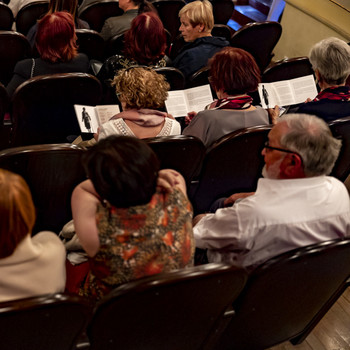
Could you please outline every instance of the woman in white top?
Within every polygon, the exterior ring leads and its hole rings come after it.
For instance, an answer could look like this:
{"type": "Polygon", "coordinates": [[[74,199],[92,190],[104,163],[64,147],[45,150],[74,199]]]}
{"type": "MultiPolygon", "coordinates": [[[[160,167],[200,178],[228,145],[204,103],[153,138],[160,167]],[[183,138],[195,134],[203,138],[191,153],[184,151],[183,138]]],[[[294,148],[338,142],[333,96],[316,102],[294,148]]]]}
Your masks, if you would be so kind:
{"type": "Polygon", "coordinates": [[[118,72],[112,83],[115,88],[122,106],[123,112],[117,114],[99,128],[98,141],[111,135],[116,134],[127,136],[134,136],[140,139],[159,136],[177,135],[181,133],[181,128],[179,123],[170,115],[164,112],[160,112],[158,109],[163,108],[168,94],[169,86],[163,75],[157,73],[151,69],[143,67],[131,67],[118,72]]]}
{"type": "Polygon", "coordinates": [[[31,232],[35,222],[35,209],[29,188],[22,177],[6,170],[0,169],[0,286],[0,302],[11,300],[64,291],[66,278],[65,265],[66,251],[61,241],[53,232],[43,231],[31,238],[31,232]]]}

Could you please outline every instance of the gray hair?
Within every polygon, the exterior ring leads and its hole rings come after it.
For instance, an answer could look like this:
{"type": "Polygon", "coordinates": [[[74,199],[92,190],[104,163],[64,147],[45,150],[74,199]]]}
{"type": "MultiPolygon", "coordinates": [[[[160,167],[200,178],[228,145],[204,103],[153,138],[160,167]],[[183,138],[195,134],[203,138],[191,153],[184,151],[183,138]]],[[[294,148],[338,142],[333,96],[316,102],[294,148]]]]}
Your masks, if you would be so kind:
{"type": "Polygon", "coordinates": [[[301,114],[287,114],[279,119],[277,123],[286,122],[289,129],[287,133],[281,137],[280,143],[282,147],[295,152],[301,156],[306,177],[325,175],[329,175],[338,157],[341,147],[341,141],[333,137],[328,125],[321,119],[313,115],[301,114]]]}
{"type": "Polygon", "coordinates": [[[335,37],[330,37],[319,42],[312,47],[309,56],[310,61],[314,70],[317,69],[327,84],[332,85],[339,85],[344,83],[350,73],[350,46],[345,42],[335,37]]]}

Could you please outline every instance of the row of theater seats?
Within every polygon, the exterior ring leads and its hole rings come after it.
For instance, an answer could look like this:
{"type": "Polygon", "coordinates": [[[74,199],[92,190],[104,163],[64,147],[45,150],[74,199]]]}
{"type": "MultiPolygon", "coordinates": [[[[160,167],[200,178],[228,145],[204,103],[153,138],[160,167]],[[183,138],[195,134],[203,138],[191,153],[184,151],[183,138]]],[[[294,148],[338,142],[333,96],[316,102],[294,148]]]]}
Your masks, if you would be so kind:
{"type": "MultiPolygon", "coordinates": [[[[67,73],[33,78],[24,83],[14,94],[11,105],[5,89],[0,83],[0,119],[3,120],[5,114],[9,109],[11,113],[11,119],[6,121],[7,125],[0,125],[1,138],[0,143],[0,149],[16,146],[35,144],[67,142],[67,135],[76,135],[80,133],[73,106],[74,104],[89,105],[101,104],[102,99],[106,104],[106,96],[102,96],[102,91],[100,83],[95,77],[81,73],[67,73]]],[[[262,82],[270,82],[287,79],[292,79],[314,73],[307,57],[300,57],[277,62],[266,69],[262,76],[262,82]]],[[[199,69],[189,80],[185,81],[183,74],[174,67],[163,67],[155,70],[159,73],[164,75],[169,83],[171,90],[180,90],[186,87],[193,87],[208,84],[208,68],[199,69]]],[[[261,103],[257,95],[253,93],[255,104],[261,103]]],[[[214,98],[216,92],[212,91],[214,98]]]]}
{"type": "Polygon", "coordinates": [[[222,264],[208,264],[148,277],[127,283],[117,288],[94,307],[86,298],[62,294],[48,295],[0,303],[0,333],[2,350],[20,349],[25,350],[76,350],[80,349],[101,350],[125,350],[129,349],[156,350],[233,350],[245,350],[264,349],[288,340],[294,344],[302,342],[350,284],[350,238],[325,242],[291,251],[271,259],[249,273],[245,270],[222,264]]]}
{"type": "MultiPolygon", "coordinates": [[[[158,137],[145,140],[158,156],[162,169],[169,168],[177,170],[184,176],[188,189],[188,194],[196,214],[208,211],[213,201],[221,197],[226,197],[234,193],[254,191],[263,166],[262,150],[271,126],[258,126],[235,131],[223,137],[215,143],[211,149],[207,151],[201,141],[195,137],[182,135],[176,136],[158,137]]],[[[80,159],[85,150],[77,146],[69,144],[48,144],[10,148],[0,152],[0,167],[21,174],[30,186],[37,212],[37,221],[33,232],[44,230],[50,230],[59,233],[64,224],[71,220],[70,198],[74,187],[86,178],[80,159]]],[[[335,137],[341,138],[343,143],[339,158],[331,174],[344,182],[350,173],[350,117],[336,120],[331,123],[330,127],[335,137]]]]}

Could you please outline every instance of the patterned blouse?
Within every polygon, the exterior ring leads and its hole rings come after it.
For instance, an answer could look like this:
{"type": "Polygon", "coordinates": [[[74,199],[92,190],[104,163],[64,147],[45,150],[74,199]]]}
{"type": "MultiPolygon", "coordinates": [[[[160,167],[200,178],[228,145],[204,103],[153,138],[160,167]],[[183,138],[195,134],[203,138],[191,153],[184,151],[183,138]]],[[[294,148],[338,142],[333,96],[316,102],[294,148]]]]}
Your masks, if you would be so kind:
{"type": "Polygon", "coordinates": [[[190,203],[181,191],[176,189],[171,193],[156,192],[148,204],[125,208],[116,208],[110,205],[105,206],[99,205],[96,216],[100,242],[100,249],[95,257],[89,259],[90,265],[90,271],[82,290],[80,294],[97,299],[101,298],[119,285],[139,278],[188,266],[192,266],[195,246],[192,229],[192,208],[190,203]]]}

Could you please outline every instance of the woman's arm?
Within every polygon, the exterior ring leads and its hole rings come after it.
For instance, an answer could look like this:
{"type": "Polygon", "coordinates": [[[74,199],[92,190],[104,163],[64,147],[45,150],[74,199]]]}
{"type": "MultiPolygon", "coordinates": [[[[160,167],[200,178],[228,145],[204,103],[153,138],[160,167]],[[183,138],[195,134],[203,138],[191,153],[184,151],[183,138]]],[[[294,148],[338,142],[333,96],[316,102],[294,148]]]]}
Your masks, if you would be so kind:
{"type": "Polygon", "coordinates": [[[82,246],[88,255],[91,257],[95,256],[99,249],[100,245],[96,220],[96,214],[97,206],[100,200],[92,183],[91,180],[86,180],[78,185],[73,192],[71,201],[72,211],[76,233],[82,246]]]}

